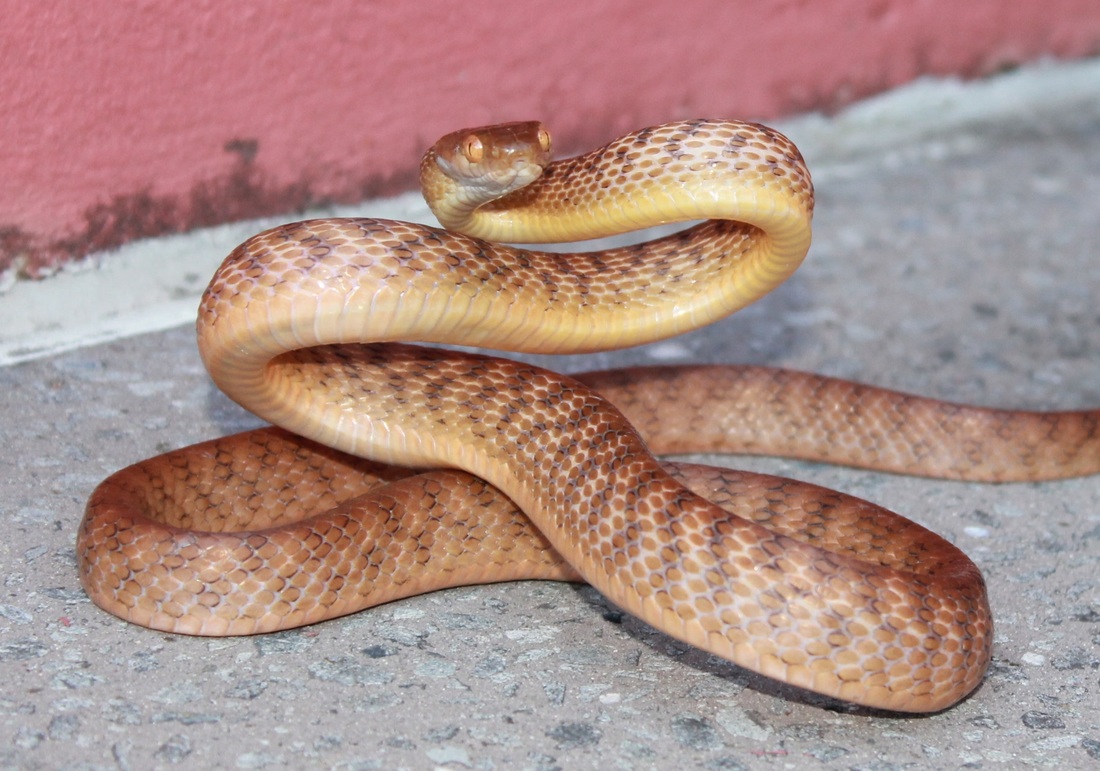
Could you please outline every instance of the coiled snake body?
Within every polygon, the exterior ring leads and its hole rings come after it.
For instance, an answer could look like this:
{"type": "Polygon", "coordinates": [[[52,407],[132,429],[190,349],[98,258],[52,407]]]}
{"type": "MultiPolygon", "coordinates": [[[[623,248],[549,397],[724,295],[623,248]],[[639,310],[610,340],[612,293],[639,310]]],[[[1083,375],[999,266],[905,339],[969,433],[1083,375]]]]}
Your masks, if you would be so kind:
{"type": "Polygon", "coordinates": [[[1096,413],[1014,413],[950,405],[815,376],[760,368],[706,367],[634,369],[571,378],[503,359],[404,345],[401,341],[479,345],[524,352],[579,352],[622,347],[670,336],[721,318],[768,292],[795,270],[808,250],[814,193],[800,153],[784,136],[757,124],[690,120],[637,131],[589,154],[550,163],[549,136],[537,122],[450,133],[434,146],[421,164],[424,193],[448,231],[377,219],[323,219],[283,225],[249,239],[224,260],[203,297],[197,322],[200,351],[214,381],[233,399],[278,426],[186,448],[127,468],[103,482],[90,499],[77,542],[82,582],[96,604],[139,625],[192,634],[249,634],[303,625],[437,587],[524,577],[587,580],[615,603],[665,632],[758,672],[837,698],[893,710],[930,711],[954,704],[980,682],[991,656],[992,624],[982,576],[964,554],[931,532],[861,500],[793,481],[706,467],[664,466],[650,453],[723,450],[786,454],[905,472],[993,480],[1093,474],[1100,462],[1096,413]],[[703,224],[636,246],[568,256],[526,251],[489,243],[588,239],[656,224],[692,220],[703,224]]]}

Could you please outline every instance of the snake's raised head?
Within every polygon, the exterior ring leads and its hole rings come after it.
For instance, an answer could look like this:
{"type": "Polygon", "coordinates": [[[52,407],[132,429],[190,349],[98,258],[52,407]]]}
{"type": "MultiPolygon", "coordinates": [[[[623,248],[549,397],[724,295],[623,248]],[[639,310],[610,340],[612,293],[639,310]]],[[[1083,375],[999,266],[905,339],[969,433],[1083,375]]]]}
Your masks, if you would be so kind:
{"type": "Polygon", "coordinates": [[[477,207],[527,186],[541,175],[551,156],[551,137],[545,127],[538,120],[500,124],[451,132],[436,142],[425,155],[421,163],[420,182],[430,208],[444,226],[453,230],[463,230],[463,225],[477,207]]]}

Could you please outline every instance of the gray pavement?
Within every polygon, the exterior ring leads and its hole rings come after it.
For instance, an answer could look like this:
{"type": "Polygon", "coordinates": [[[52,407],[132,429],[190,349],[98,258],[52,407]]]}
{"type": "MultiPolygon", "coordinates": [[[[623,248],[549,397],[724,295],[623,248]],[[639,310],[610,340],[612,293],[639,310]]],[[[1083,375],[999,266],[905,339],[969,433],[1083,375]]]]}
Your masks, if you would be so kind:
{"type": "MultiPolygon", "coordinates": [[[[1,367],[2,402],[0,596],[0,766],[5,768],[664,769],[759,769],[1087,768],[1100,766],[1100,478],[1008,486],[941,482],[772,459],[721,458],[707,460],[793,476],[865,497],[914,518],[963,547],[986,574],[997,624],[995,659],[984,685],[966,702],[932,717],[890,716],[803,695],[685,646],[616,611],[587,586],[530,582],[450,590],[392,604],[306,629],[252,638],[204,639],[162,634],[128,625],[92,607],[77,583],[72,543],[84,502],[97,481],[122,466],[161,451],[259,424],[210,385],[185,326],[1,367]]],[[[791,281],[752,308],[705,331],[644,349],[552,362],[568,370],[641,362],[747,362],[801,368],[953,400],[1026,408],[1084,408],[1100,403],[1100,99],[1056,98],[1058,77],[1037,91],[1015,76],[1002,83],[919,90],[888,117],[869,104],[831,119],[807,119],[784,126],[806,152],[819,189],[815,241],[807,264],[791,281]],[[956,117],[943,129],[937,110],[956,117]]]]}

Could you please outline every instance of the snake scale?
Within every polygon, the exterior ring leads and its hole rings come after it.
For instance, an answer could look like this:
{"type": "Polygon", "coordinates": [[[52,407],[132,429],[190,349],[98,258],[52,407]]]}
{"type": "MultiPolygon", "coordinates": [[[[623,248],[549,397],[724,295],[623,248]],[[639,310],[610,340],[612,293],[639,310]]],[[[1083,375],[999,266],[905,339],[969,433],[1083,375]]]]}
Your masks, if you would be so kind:
{"type": "Polygon", "coordinates": [[[780,454],[907,473],[996,481],[1073,476],[1100,471],[1100,417],[1097,412],[1023,413],[954,405],[803,373],[752,367],[637,368],[569,377],[505,359],[407,344],[461,344],[517,352],[559,353],[605,350],[661,339],[716,321],[767,293],[797,269],[809,248],[814,197],[809,173],[795,145],[771,128],[736,121],[694,120],[646,128],[578,157],[552,161],[549,134],[536,122],[454,131],[435,144],[421,163],[421,188],[445,230],[372,218],[321,219],[287,224],[252,237],[227,256],[203,296],[197,322],[200,353],[215,383],[240,404],[277,426],[208,442],[143,461],[106,479],[91,496],[76,544],[83,586],[99,606],[129,621],[162,630],[201,635],[251,634],[296,627],[439,587],[525,578],[587,581],[617,605],[668,634],[765,675],[833,697],[884,709],[917,712],[949,707],[978,686],[991,658],[993,624],[982,575],[963,553],[932,532],[867,502],[793,480],[659,461],[654,454],[703,451],[780,454]],[[499,245],[594,238],[663,223],[701,221],[672,235],[623,248],[559,255],[499,245]]]}

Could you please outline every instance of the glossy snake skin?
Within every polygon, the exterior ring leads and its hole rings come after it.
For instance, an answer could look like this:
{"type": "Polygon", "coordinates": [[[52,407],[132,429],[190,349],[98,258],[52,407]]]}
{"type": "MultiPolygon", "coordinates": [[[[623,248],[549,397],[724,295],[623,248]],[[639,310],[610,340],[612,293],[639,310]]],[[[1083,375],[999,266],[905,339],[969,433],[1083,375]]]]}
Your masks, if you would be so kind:
{"type": "Polygon", "coordinates": [[[870,504],[803,483],[722,469],[662,465],[651,453],[717,450],[788,454],[907,472],[996,480],[1094,473],[1100,456],[1096,413],[1019,414],[951,405],[805,374],[758,368],[706,367],[635,369],[571,378],[503,359],[404,345],[403,341],[479,345],[524,352],[594,351],[658,340],[717,320],[768,292],[798,267],[808,249],[813,202],[811,179],[795,146],[772,129],[740,122],[689,121],[643,129],[588,154],[550,163],[549,137],[538,123],[459,131],[438,141],[421,164],[424,193],[448,231],[378,219],[326,219],[288,224],[254,236],[228,256],[205,293],[197,319],[200,351],[214,381],[237,402],[280,427],[228,437],[148,460],[109,477],[91,497],[77,543],[82,582],[96,604],[137,624],[189,634],[247,634],[299,626],[443,586],[521,578],[584,579],[616,604],[665,632],[763,674],[833,697],[891,710],[930,711],[949,706],[977,687],[991,658],[992,624],[982,576],[966,556],[933,533],[870,504]],[[523,251],[490,243],[586,239],[655,224],[705,219],[687,231],[632,247],[568,255],[523,251]]]}

